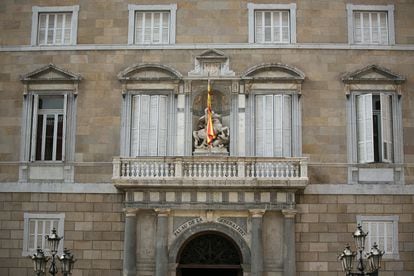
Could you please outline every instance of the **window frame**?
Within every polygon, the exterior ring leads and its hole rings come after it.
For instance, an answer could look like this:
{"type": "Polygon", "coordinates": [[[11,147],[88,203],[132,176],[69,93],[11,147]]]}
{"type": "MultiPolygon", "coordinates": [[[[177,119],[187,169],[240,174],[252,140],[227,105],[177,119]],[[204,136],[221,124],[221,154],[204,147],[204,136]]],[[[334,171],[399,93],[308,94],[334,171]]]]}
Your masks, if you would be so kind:
{"type": "Polygon", "coordinates": [[[286,4],[261,4],[247,3],[248,11],[248,42],[252,44],[292,44],[296,43],[296,3],[286,4]],[[289,11],[289,42],[266,42],[262,43],[256,42],[255,29],[256,29],[255,22],[255,15],[256,11],[289,11]]]}
{"type": "Polygon", "coordinates": [[[176,18],[177,4],[161,5],[141,5],[129,4],[128,7],[129,14],[128,19],[128,45],[147,45],[149,46],[154,45],[167,45],[176,43],[176,18]],[[138,44],[136,43],[135,34],[136,29],[135,24],[136,16],[137,12],[170,12],[169,35],[169,43],[153,43],[145,44],[147,43],[138,44]]]}
{"type": "Polygon", "coordinates": [[[33,97],[32,102],[33,100],[32,117],[31,133],[30,156],[30,161],[33,162],[37,161],[50,162],[48,161],[54,162],[65,161],[65,146],[66,134],[67,112],[68,94],[63,91],[51,94],[49,93],[44,93],[38,92],[32,93],[33,97]],[[57,120],[54,121],[54,128],[52,150],[52,160],[45,160],[46,142],[45,140],[46,132],[45,126],[43,125],[42,137],[41,146],[41,158],[37,160],[37,142],[39,138],[38,135],[38,115],[46,115],[46,121],[49,114],[56,116],[63,115],[62,138],[61,160],[56,160],[57,150],[57,120]],[[60,114],[60,109],[51,109],[49,109],[53,111],[41,111],[39,107],[39,101],[41,96],[52,97],[58,96],[62,96],[63,102],[63,107],[60,114]]]}
{"type": "MultiPolygon", "coordinates": [[[[57,233],[60,237],[64,237],[64,227],[65,213],[46,214],[36,213],[24,213],[23,234],[23,245],[22,256],[29,256],[35,253],[37,249],[29,249],[29,234],[30,236],[29,230],[30,226],[29,224],[31,220],[58,220],[58,226],[57,233]]],[[[62,254],[64,246],[63,238],[59,244],[58,250],[58,254],[62,254]]],[[[49,233],[43,233],[43,239],[44,235],[51,234],[49,233]]],[[[46,250],[46,254],[50,251],[46,250]]]]}
{"type": "MultiPolygon", "coordinates": [[[[399,253],[398,242],[399,244],[398,235],[398,229],[399,217],[398,215],[386,216],[373,216],[357,215],[357,224],[363,225],[363,222],[391,222],[392,224],[392,243],[393,251],[390,253],[385,252],[385,253],[382,258],[389,259],[399,259],[399,253]]],[[[373,244],[371,245],[368,244],[368,240],[370,239],[370,232],[367,238],[366,245],[366,249],[364,249],[368,252],[371,248],[373,244]]],[[[379,249],[385,251],[385,249],[384,245],[378,244],[378,242],[376,241],[379,247],[379,249]]],[[[368,231],[368,229],[364,229],[364,231],[368,231]]]]}
{"type": "Polygon", "coordinates": [[[32,7],[32,19],[31,42],[31,46],[58,46],[77,45],[77,33],[78,21],[79,5],[74,5],[72,6],[51,6],[47,7],[35,6],[32,7]],[[42,13],[52,14],[63,13],[72,13],[71,26],[71,42],[68,44],[38,44],[39,28],[39,15],[42,13]]]}
{"type": "MultiPolygon", "coordinates": [[[[174,91],[167,89],[144,90],[138,89],[140,90],[129,90],[124,94],[123,101],[123,122],[124,120],[122,131],[125,142],[121,147],[121,155],[131,157],[137,157],[132,155],[132,136],[134,104],[133,105],[134,96],[141,95],[147,95],[151,96],[162,95],[167,96],[167,117],[166,154],[164,155],[156,155],[152,157],[161,156],[172,156],[174,151],[175,135],[173,127],[175,119],[175,116],[170,116],[169,114],[174,114],[173,110],[177,109],[175,106],[176,104],[174,91]]],[[[150,157],[150,155],[138,155],[144,157],[150,157]]]]}
{"type": "Polygon", "coordinates": [[[361,5],[347,4],[346,8],[347,8],[348,35],[348,44],[367,45],[395,45],[395,36],[394,13],[394,5],[361,5]],[[388,44],[371,43],[367,43],[363,42],[359,43],[355,42],[354,37],[354,32],[355,28],[354,24],[354,13],[359,11],[364,12],[387,12],[388,44]]]}

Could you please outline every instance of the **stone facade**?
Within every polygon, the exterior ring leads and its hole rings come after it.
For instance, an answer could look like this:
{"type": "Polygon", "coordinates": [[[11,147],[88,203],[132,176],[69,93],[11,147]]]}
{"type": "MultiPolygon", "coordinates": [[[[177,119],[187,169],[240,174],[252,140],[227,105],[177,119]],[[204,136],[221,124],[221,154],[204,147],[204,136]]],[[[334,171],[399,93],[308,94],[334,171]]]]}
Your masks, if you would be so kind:
{"type": "MultiPolygon", "coordinates": [[[[26,213],[41,214],[64,213],[64,246],[73,250],[77,260],[73,275],[180,276],[180,254],[189,241],[205,233],[218,233],[229,239],[238,250],[241,263],[238,272],[245,276],[306,276],[343,275],[337,257],[346,243],[350,243],[359,217],[398,217],[397,255],[384,258],[381,275],[408,276],[414,273],[414,57],[414,5],[409,1],[305,1],[280,1],[276,4],[296,4],[296,44],[248,44],[248,1],[177,1],[175,45],[128,45],[128,5],[166,5],[166,1],[41,1],[2,1],[0,10],[0,275],[33,275],[31,261],[23,254],[24,218],[26,213]],[[351,159],[349,89],[362,89],[359,82],[346,83],[343,78],[371,65],[376,66],[360,79],[371,77],[370,88],[391,91],[401,105],[395,125],[401,124],[395,152],[401,151],[401,161],[390,164],[378,163],[357,166],[351,159]],[[72,156],[56,165],[71,176],[55,179],[51,169],[38,169],[36,179],[22,176],[22,171],[36,167],[40,162],[25,159],[24,128],[30,128],[30,120],[25,121],[27,92],[70,89],[74,94],[72,156]],[[252,174],[253,165],[264,161],[253,155],[250,131],[252,97],[256,90],[286,89],[292,92],[296,101],[292,154],[287,160],[267,159],[269,166],[292,164],[292,174],[284,176],[252,174]],[[168,90],[175,103],[172,107],[170,126],[175,129],[169,137],[171,152],[163,161],[174,166],[174,175],[149,168],[147,178],[126,167],[141,162],[160,162],[159,159],[130,156],[129,145],[128,96],[142,89],[168,90]],[[192,132],[197,109],[207,87],[207,76],[203,71],[203,61],[222,64],[212,83],[220,98],[224,123],[230,127],[230,157],[192,157],[192,132]],[[395,45],[348,45],[347,7],[349,3],[357,5],[394,5],[395,45]],[[79,5],[76,46],[31,46],[32,6],[65,6],[79,5]],[[50,68],[67,75],[64,80],[46,79],[50,68]],[[219,160],[229,173],[220,175],[213,165],[219,160]],[[362,177],[356,171],[361,169],[368,173],[362,177]],[[198,164],[212,164],[198,170],[198,164]],[[34,79],[24,80],[31,72],[34,79]],[[80,76],[76,81],[67,76],[80,76]],[[41,67],[47,69],[36,75],[41,67]]],[[[251,1],[257,4],[275,4],[273,0],[251,1]]]]}

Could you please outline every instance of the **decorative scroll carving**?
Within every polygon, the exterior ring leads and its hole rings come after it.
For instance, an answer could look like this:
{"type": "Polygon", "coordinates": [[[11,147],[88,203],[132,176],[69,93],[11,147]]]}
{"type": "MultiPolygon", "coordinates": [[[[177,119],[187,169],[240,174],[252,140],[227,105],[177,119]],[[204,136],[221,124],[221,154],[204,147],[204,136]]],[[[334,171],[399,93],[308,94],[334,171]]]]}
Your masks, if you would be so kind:
{"type": "Polygon", "coordinates": [[[230,68],[229,59],[223,52],[213,49],[205,51],[198,56],[195,57],[194,69],[187,74],[190,76],[235,76],[235,74],[230,68]]]}
{"type": "Polygon", "coordinates": [[[216,234],[204,234],[204,235],[197,237],[190,241],[184,249],[181,254],[180,260],[180,264],[197,264],[210,265],[225,264],[229,265],[232,264],[236,265],[240,264],[241,256],[234,244],[230,241],[224,237],[216,234]]]}

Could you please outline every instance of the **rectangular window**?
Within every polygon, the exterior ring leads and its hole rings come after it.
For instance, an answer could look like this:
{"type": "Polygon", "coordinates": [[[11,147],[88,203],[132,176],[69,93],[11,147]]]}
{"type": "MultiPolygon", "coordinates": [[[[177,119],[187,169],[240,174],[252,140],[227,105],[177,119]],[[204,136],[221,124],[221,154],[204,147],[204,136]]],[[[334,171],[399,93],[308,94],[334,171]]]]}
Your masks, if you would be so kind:
{"type": "Polygon", "coordinates": [[[387,12],[369,12],[356,11],[354,14],[354,42],[364,44],[382,44],[386,45],[389,44],[388,37],[388,31],[387,12]]]}
{"type": "Polygon", "coordinates": [[[40,95],[35,94],[33,104],[32,142],[31,155],[32,160],[41,161],[62,161],[64,154],[64,140],[66,125],[66,95],[56,95],[52,96],[40,95]]]}
{"type": "Polygon", "coordinates": [[[290,43],[289,18],[289,11],[255,11],[255,43],[290,43]]]}
{"type": "Polygon", "coordinates": [[[255,144],[256,148],[255,151],[256,156],[266,156],[291,157],[291,152],[292,108],[292,99],[290,95],[255,95],[255,144]]]}
{"type": "Polygon", "coordinates": [[[249,43],[296,43],[296,3],[286,4],[261,4],[247,3],[248,13],[249,43]]]}
{"type": "Polygon", "coordinates": [[[177,6],[176,4],[162,5],[132,5],[128,5],[129,15],[128,42],[130,44],[143,44],[147,45],[160,44],[175,44],[175,36],[176,12],[177,6]]]}
{"type": "Polygon", "coordinates": [[[76,45],[77,41],[77,26],[79,7],[78,5],[74,6],[64,6],[44,7],[34,6],[32,9],[33,13],[32,18],[32,29],[31,44],[34,45],[48,46],[55,45],[76,45]]]}
{"type": "Polygon", "coordinates": [[[167,125],[168,95],[147,95],[142,94],[132,96],[132,112],[131,135],[131,156],[163,156],[167,155],[167,125]]]}
{"type": "Polygon", "coordinates": [[[136,12],[135,29],[135,44],[168,44],[169,40],[170,12],[159,12],[136,12]]]}
{"type": "MultiPolygon", "coordinates": [[[[45,236],[51,234],[53,228],[57,229],[57,234],[63,238],[64,222],[65,214],[40,214],[24,213],[24,226],[23,249],[23,256],[29,255],[35,253],[36,249],[39,247],[47,252],[49,251],[48,244],[45,236]]],[[[63,246],[62,240],[59,245],[59,252],[62,252],[63,246]]]]}
{"type": "Polygon", "coordinates": [[[40,13],[39,16],[38,45],[67,45],[71,44],[71,36],[72,28],[71,30],[72,13],[40,13]]]}
{"type": "Polygon", "coordinates": [[[358,163],[385,162],[389,163],[393,161],[392,151],[393,144],[392,141],[392,108],[391,104],[392,100],[391,95],[382,93],[378,94],[369,94],[356,95],[357,140],[358,150],[358,163]]]}
{"type": "Polygon", "coordinates": [[[394,17],[394,5],[361,5],[347,4],[348,35],[349,43],[354,44],[392,45],[395,44],[394,17]]]}
{"type": "Polygon", "coordinates": [[[357,216],[358,224],[361,224],[364,231],[369,233],[366,238],[366,251],[369,251],[375,243],[378,245],[379,249],[385,252],[384,257],[393,258],[397,258],[398,254],[398,216],[357,216]]]}

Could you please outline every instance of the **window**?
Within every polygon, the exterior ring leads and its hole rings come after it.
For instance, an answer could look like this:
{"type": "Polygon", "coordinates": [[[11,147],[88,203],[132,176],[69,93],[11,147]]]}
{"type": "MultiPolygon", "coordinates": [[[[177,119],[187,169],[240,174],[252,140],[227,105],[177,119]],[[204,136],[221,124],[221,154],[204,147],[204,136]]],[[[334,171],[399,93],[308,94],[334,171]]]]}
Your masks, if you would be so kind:
{"type": "Polygon", "coordinates": [[[393,161],[392,152],[392,148],[393,144],[392,139],[392,95],[385,93],[368,93],[355,95],[356,99],[356,105],[357,133],[358,155],[358,163],[381,162],[385,162],[389,163],[393,161]]]}
{"type": "Polygon", "coordinates": [[[291,113],[292,107],[292,96],[290,95],[276,94],[278,95],[255,95],[255,156],[280,156],[291,157],[291,123],[292,117],[291,113]]]}
{"type": "Polygon", "coordinates": [[[32,18],[32,32],[31,45],[76,45],[77,39],[77,26],[79,6],[68,6],[46,7],[42,7],[34,6],[32,9],[33,13],[32,18]]]}
{"type": "Polygon", "coordinates": [[[66,94],[60,95],[42,95],[34,94],[34,103],[32,119],[33,120],[32,127],[32,135],[31,160],[33,161],[37,160],[46,161],[62,161],[64,157],[64,130],[66,127],[66,110],[67,96],[66,94]]]}
{"type": "Polygon", "coordinates": [[[176,11],[177,7],[175,3],[170,5],[129,5],[129,23],[128,44],[175,44],[175,29],[176,11]]]}
{"type": "Polygon", "coordinates": [[[167,121],[168,99],[168,95],[151,95],[141,94],[132,96],[132,115],[131,138],[131,156],[163,156],[167,155],[167,121]]]}
{"type": "Polygon", "coordinates": [[[249,43],[296,43],[296,4],[258,4],[248,3],[249,19],[249,43]]]}
{"type": "MultiPolygon", "coordinates": [[[[57,234],[63,238],[64,232],[64,222],[65,214],[40,214],[24,213],[24,226],[23,249],[23,256],[31,255],[35,253],[37,248],[39,247],[47,252],[49,250],[47,241],[45,237],[46,235],[50,235],[53,228],[57,229],[57,234]]],[[[58,251],[61,253],[63,250],[63,243],[61,240],[58,251]]]]}
{"type": "Polygon", "coordinates": [[[345,75],[342,79],[345,84],[347,99],[347,120],[348,172],[349,183],[368,183],[372,184],[383,183],[400,184],[404,183],[403,153],[402,128],[402,84],[405,78],[377,65],[370,65],[345,75]]]}
{"type": "Polygon", "coordinates": [[[350,43],[361,44],[373,44],[384,45],[395,44],[394,31],[394,6],[392,5],[383,6],[357,5],[347,4],[348,16],[348,35],[350,43]]]}
{"type": "MultiPolygon", "coordinates": [[[[141,64],[129,67],[119,73],[118,78],[123,84],[123,99],[122,103],[120,156],[125,157],[148,156],[169,156],[177,154],[176,147],[185,145],[183,140],[177,141],[178,131],[174,126],[177,125],[177,114],[185,115],[176,107],[180,104],[176,98],[180,98],[177,94],[182,76],[179,72],[172,68],[164,65],[156,64],[141,64]]],[[[181,117],[183,124],[184,129],[184,117],[181,117]]],[[[183,155],[183,148],[179,153],[183,155]]]]}
{"type": "Polygon", "coordinates": [[[357,216],[358,224],[361,224],[364,231],[369,233],[366,240],[366,250],[369,251],[376,242],[378,244],[379,248],[385,252],[384,258],[398,258],[399,253],[398,250],[398,224],[399,216],[357,216]]]}
{"type": "Polygon", "coordinates": [[[254,66],[246,71],[241,77],[246,83],[244,87],[247,96],[246,103],[246,113],[238,116],[246,118],[246,152],[239,152],[239,155],[267,157],[301,157],[301,110],[300,105],[301,85],[305,77],[304,73],[297,69],[283,64],[263,64],[254,66]]]}
{"type": "Polygon", "coordinates": [[[24,84],[22,124],[21,139],[21,161],[19,179],[20,182],[34,181],[56,181],[73,182],[74,168],[73,169],[75,137],[76,105],[78,87],[78,83],[82,78],[78,75],[57,67],[53,63],[46,66],[25,75],[21,79],[24,84]]]}

